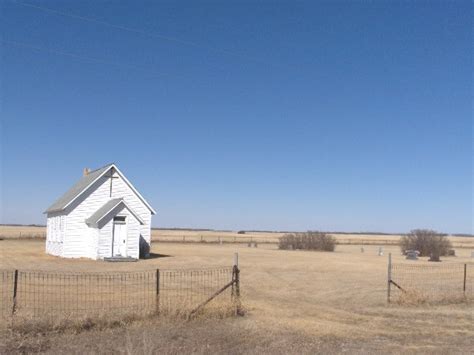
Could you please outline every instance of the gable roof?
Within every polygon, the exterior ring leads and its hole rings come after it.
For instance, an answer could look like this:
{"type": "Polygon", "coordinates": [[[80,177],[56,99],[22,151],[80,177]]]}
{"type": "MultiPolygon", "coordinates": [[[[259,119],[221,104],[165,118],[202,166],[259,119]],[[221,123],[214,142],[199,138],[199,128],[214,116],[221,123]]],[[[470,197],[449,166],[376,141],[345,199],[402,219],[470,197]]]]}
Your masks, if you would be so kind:
{"type": "Polygon", "coordinates": [[[122,198],[118,198],[116,199],[112,199],[107,202],[95,212],[88,218],[86,219],[86,223],[90,226],[97,227],[101,219],[120,205],[124,205],[140,223],[140,224],[144,225],[144,221],[132,210],[122,198]]]}
{"type": "Polygon", "coordinates": [[[115,165],[112,163],[98,169],[91,171],[88,175],[84,176],[74,185],[55,202],[43,213],[59,212],[62,211],[87,190],[90,186],[111,169],[114,168],[116,171],[133,191],[147,207],[151,212],[153,214],[157,213],[155,211],[146,201],[128,180],[115,165]]]}

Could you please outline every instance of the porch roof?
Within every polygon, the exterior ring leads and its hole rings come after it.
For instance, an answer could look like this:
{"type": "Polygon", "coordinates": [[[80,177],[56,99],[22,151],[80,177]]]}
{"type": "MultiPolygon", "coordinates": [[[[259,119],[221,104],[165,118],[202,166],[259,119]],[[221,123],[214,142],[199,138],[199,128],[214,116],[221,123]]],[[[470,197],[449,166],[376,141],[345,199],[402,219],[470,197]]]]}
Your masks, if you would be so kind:
{"type": "Polygon", "coordinates": [[[118,213],[118,207],[122,205],[130,211],[130,212],[142,225],[145,224],[138,214],[130,208],[126,202],[121,198],[116,199],[112,199],[108,201],[89,217],[85,221],[88,226],[97,228],[100,221],[110,213],[116,209],[118,213]]]}

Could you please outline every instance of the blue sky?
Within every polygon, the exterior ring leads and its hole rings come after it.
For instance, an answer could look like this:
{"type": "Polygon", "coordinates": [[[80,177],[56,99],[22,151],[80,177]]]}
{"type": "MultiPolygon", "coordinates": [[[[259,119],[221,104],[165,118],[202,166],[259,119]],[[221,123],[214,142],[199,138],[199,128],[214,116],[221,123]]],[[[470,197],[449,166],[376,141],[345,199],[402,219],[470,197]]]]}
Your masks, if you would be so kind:
{"type": "Polygon", "coordinates": [[[420,226],[447,232],[473,232],[472,17],[473,11],[471,2],[264,1],[208,2],[61,1],[3,0],[1,6],[1,184],[1,223],[45,223],[42,211],[80,177],[84,166],[96,168],[114,161],[157,210],[153,226],[201,227],[229,229],[322,230],[403,232],[420,226]]]}

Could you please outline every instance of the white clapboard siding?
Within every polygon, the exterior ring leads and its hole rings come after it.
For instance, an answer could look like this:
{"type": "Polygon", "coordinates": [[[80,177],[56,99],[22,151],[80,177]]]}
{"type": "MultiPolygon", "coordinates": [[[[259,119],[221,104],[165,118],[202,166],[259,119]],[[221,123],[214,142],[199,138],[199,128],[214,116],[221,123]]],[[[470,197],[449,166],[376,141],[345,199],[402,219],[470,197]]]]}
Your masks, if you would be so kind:
{"type": "Polygon", "coordinates": [[[143,220],[144,224],[140,228],[140,233],[145,240],[150,244],[151,228],[151,212],[141,199],[137,196],[127,183],[120,177],[118,173],[115,173],[113,183],[112,194],[112,198],[123,198],[129,207],[143,220]]]}
{"type": "Polygon", "coordinates": [[[98,247],[98,257],[100,258],[111,257],[112,255],[112,243],[113,223],[113,219],[111,219],[99,230],[98,231],[99,236],[98,247]]]}
{"type": "Polygon", "coordinates": [[[84,222],[89,217],[110,199],[109,179],[102,177],[90,188],[91,192],[74,208],[70,212],[67,217],[67,224],[66,237],[63,248],[63,257],[68,257],[72,258],[79,257],[91,257],[92,251],[94,247],[94,233],[91,233],[91,228],[84,222]]]}
{"type": "Polygon", "coordinates": [[[93,259],[98,259],[99,257],[98,242],[99,244],[100,234],[99,236],[100,230],[97,228],[89,228],[89,237],[90,241],[89,248],[89,257],[93,259]]]}
{"type": "Polygon", "coordinates": [[[46,251],[47,253],[58,256],[62,254],[63,246],[63,242],[65,234],[66,218],[65,214],[57,214],[57,213],[48,218],[47,223],[47,228],[46,251]]]}

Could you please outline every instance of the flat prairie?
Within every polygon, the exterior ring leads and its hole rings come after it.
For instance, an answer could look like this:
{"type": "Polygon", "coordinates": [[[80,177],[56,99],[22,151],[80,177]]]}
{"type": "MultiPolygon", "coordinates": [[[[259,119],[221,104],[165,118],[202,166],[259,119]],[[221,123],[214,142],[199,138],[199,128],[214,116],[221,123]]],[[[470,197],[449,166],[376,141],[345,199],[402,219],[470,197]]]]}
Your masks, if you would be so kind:
{"type": "MultiPolygon", "coordinates": [[[[152,240],[159,242],[199,242],[216,243],[220,242],[225,243],[246,243],[250,242],[265,243],[278,243],[279,238],[286,233],[280,232],[245,232],[245,234],[240,234],[235,231],[199,230],[163,229],[152,229],[152,240]]],[[[331,233],[340,244],[359,245],[392,245],[397,244],[401,236],[400,234],[379,234],[347,233],[341,234],[335,233],[331,233]]],[[[46,228],[43,226],[20,226],[0,225],[0,238],[9,239],[15,239],[20,238],[25,239],[44,238],[46,234],[46,228]]],[[[474,237],[469,237],[447,236],[450,240],[455,248],[463,248],[474,249],[474,237]]]]}
{"type": "MultiPolygon", "coordinates": [[[[245,316],[225,319],[202,319],[189,322],[154,319],[140,321],[112,329],[95,329],[73,333],[52,333],[48,335],[22,335],[21,343],[9,332],[0,343],[0,353],[29,350],[56,353],[104,352],[135,353],[301,353],[425,353],[471,353],[474,336],[474,315],[472,302],[411,305],[386,303],[387,279],[387,253],[393,253],[393,263],[431,265],[424,257],[416,262],[404,260],[397,246],[385,245],[383,257],[378,255],[379,245],[366,245],[362,254],[360,245],[338,245],[335,252],[282,251],[272,244],[260,244],[257,248],[238,244],[152,242],[152,252],[169,256],[130,263],[111,263],[81,259],[62,259],[44,254],[44,240],[28,240],[6,239],[0,242],[0,269],[20,269],[80,271],[127,271],[160,268],[193,268],[232,265],[234,252],[238,252],[240,260],[242,299],[246,312],[245,316]]],[[[456,250],[457,257],[446,257],[441,264],[466,263],[472,264],[471,249],[463,247],[456,250]]],[[[175,234],[182,237],[183,231],[167,231],[168,235],[175,234]]],[[[199,239],[202,232],[193,232],[199,239]]],[[[462,288],[462,274],[458,285],[462,288]]],[[[232,234],[227,237],[241,236],[232,234]]]]}

